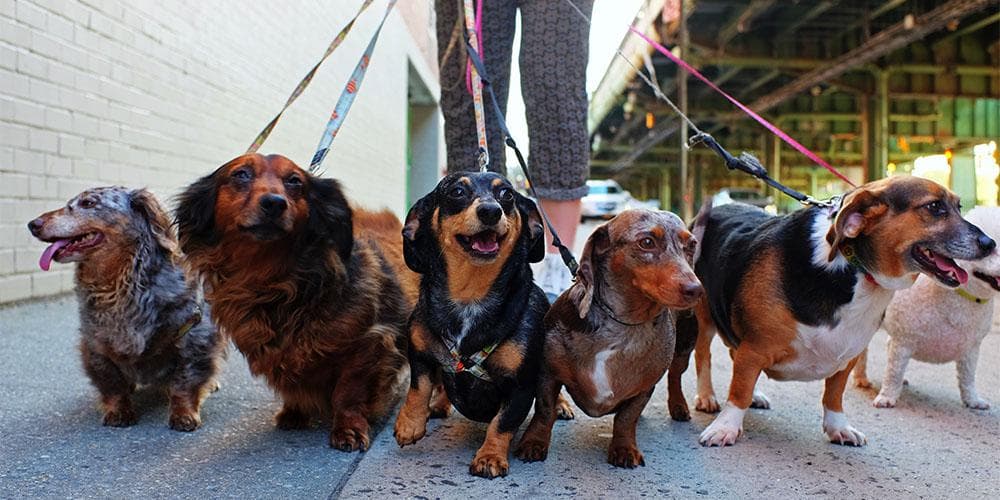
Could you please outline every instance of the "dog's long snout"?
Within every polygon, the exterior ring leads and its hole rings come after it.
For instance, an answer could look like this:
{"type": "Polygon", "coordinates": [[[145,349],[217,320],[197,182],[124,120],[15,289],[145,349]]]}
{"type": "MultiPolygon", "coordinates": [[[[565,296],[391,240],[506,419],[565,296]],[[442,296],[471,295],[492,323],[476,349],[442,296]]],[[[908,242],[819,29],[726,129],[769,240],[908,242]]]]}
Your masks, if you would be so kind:
{"type": "Polygon", "coordinates": [[[33,236],[38,237],[41,230],[44,225],[44,220],[40,217],[29,222],[27,226],[29,230],[33,236]]]}
{"type": "Polygon", "coordinates": [[[261,209],[264,215],[270,217],[275,217],[281,215],[287,208],[287,202],[284,197],[276,194],[265,194],[260,198],[259,203],[261,209]]]}
{"type": "Polygon", "coordinates": [[[483,203],[478,206],[476,210],[478,218],[484,225],[491,226],[497,224],[503,212],[501,206],[496,203],[483,203]]]}

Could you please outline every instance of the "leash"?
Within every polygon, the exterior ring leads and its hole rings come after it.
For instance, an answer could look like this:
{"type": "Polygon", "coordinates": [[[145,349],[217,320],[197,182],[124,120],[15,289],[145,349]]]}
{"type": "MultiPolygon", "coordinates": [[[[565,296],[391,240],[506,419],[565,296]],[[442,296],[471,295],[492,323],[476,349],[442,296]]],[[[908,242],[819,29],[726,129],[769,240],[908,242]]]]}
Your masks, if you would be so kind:
{"type": "Polygon", "coordinates": [[[389,0],[384,14],[365,51],[356,66],[350,78],[340,96],[336,104],[308,169],[309,173],[316,173],[328,153],[330,145],[337,134],[352,105],[361,86],[377,41],[384,24],[397,0],[389,0]]]}
{"type": "MultiPolygon", "coordinates": [[[[478,164],[480,172],[486,172],[490,162],[487,139],[482,90],[484,86],[482,65],[476,66],[467,63],[467,83],[471,86],[479,151],[478,164]]],[[[479,36],[481,32],[482,0],[479,0],[478,15],[473,13],[473,0],[463,0],[467,42],[470,48],[474,46],[482,50],[482,41],[479,36]]]]}
{"type": "Polygon", "coordinates": [[[194,310],[187,322],[176,332],[175,341],[179,341],[190,332],[192,328],[201,322],[202,318],[202,312],[201,307],[196,305],[194,310]]]}
{"type": "Polygon", "coordinates": [[[485,122],[481,111],[482,105],[482,90],[487,90],[500,130],[504,137],[504,143],[513,150],[527,181],[530,194],[535,198],[537,207],[542,218],[552,237],[552,245],[556,247],[564,264],[575,278],[579,266],[571,251],[560,239],[546,212],[542,207],[538,196],[527,164],[509,129],[483,62],[473,44],[477,40],[473,29],[468,29],[477,23],[470,18],[472,14],[472,0],[465,0],[465,9],[467,33],[466,44],[469,61],[473,67],[474,81],[473,89],[479,88],[479,101],[476,106],[477,132],[481,129],[480,144],[480,170],[486,172],[489,158],[485,145],[486,141],[485,122]]]}
{"type": "MultiPolygon", "coordinates": [[[[805,205],[824,207],[831,207],[832,203],[816,199],[787,187],[769,176],[760,161],[749,152],[742,152],[739,157],[735,157],[726,150],[709,134],[703,131],[664,94],[661,89],[618,48],[615,54],[631,67],[644,83],[652,90],[655,97],[665,103],[679,116],[684,120],[694,133],[684,146],[689,149],[698,143],[702,143],[722,158],[729,170],[738,170],[754,177],[805,205]]],[[[629,30],[637,34],[672,61],[693,74],[760,122],[766,127],[796,149],[825,167],[850,185],[857,187],[851,181],[806,148],[772,124],[744,106],[719,88],[688,64],[668,51],[661,45],[651,40],[633,26],[629,26],[629,30]]],[[[592,25],[591,19],[570,0],[564,0],[588,25],[592,25]]]]}
{"type": "MultiPolygon", "coordinates": [[[[492,86],[485,70],[485,66],[477,53],[471,45],[467,43],[468,54],[471,62],[476,69],[483,87],[489,94],[499,127],[504,136],[504,143],[513,150],[526,178],[531,195],[537,200],[539,200],[528,166],[521,151],[517,145],[510,132],[492,86]]],[[[545,211],[539,202],[537,204],[539,212],[552,237],[552,243],[559,251],[561,258],[571,274],[575,277],[579,266],[570,249],[563,244],[545,211]]]]}
{"type": "Polygon", "coordinates": [[[270,121],[258,135],[245,153],[255,153],[269,136],[283,114],[290,106],[302,93],[309,84],[319,68],[332,53],[336,50],[346,37],[353,27],[356,21],[360,16],[371,4],[374,0],[365,0],[356,14],[341,30],[328,47],[325,53],[307,74],[300,81],[286,101],[284,105],[274,118],[270,121]]]}

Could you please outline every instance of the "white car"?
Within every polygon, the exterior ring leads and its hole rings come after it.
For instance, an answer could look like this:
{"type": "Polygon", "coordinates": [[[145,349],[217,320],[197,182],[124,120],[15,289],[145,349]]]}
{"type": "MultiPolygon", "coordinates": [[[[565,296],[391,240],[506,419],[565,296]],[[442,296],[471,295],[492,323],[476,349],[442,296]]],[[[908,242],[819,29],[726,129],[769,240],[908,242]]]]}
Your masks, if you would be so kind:
{"type": "Polygon", "coordinates": [[[588,194],[581,199],[582,219],[595,218],[601,218],[608,219],[628,208],[632,198],[629,192],[622,189],[620,185],[613,180],[588,180],[586,183],[588,187],[588,194]]]}

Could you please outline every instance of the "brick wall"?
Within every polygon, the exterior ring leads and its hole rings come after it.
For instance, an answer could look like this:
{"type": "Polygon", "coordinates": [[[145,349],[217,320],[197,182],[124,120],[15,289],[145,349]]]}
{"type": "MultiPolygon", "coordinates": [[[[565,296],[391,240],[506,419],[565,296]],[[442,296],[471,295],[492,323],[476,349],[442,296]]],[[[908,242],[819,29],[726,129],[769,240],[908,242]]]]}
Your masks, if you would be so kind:
{"type": "MultiPolygon", "coordinates": [[[[39,272],[36,264],[44,245],[32,239],[24,224],[41,212],[59,207],[82,189],[98,185],[148,186],[167,204],[178,189],[244,151],[337,32],[355,12],[361,0],[274,2],[259,0],[188,0],[119,2],[114,0],[0,0],[0,303],[72,289],[72,266],[58,264],[48,273],[39,272]]],[[[366,206],[386,206],[401,214],[405,209],[407,77],[409,64],[437,97],[437,81],[434,64],[431,1],[407,0],[405,10],[393,12],[382,33],[363,88],[324,165],[326,175],[341,178],[352,198],[366,206]]],[[[285,154],[301,165],[307,165],[335,100],[381,16],[386,2],[377,0],[361,18],[348,38],[319,71],[308,91],[289,110],[260,152],[285,154]]],[[[440,164],[420,167],[440,170],[440,164]]]]}

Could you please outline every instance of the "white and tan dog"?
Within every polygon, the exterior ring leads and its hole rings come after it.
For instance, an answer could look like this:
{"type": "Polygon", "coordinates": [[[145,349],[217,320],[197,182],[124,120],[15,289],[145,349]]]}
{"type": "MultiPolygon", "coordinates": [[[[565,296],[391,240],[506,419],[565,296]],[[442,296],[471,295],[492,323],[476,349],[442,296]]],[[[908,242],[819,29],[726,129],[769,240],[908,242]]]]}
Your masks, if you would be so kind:
{"type": "MultiPolygon", "coordinates": [[[[881,389],[873,402],[875,407],[890,408],[895,406],[904,384],[903,377],[908,361],[912,358],[923,362],[938,363],[956,362],[961,401],[969,408],[983,410],[988,409],[991,405],[979,396],[975,388],[975,374],[981,342],[990,331],[996,299],[1000,294],[1000,254],[995,250],[987,258],[977,261],[957,261],[969,274],[969,281],[958,288],[947,288],[922,275],[911,288],[897,292],[886,312],[884,327],[889,335],[888,359],[881,389]]],[[[993,238],[1000,237],[1000,208],[978,207],[969,212],[966,218],[993,238]]],[[[867,386],[862,355],[862,361],[855,372],[855,380],[858,385],[867,386]]]]}

